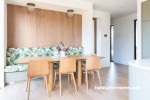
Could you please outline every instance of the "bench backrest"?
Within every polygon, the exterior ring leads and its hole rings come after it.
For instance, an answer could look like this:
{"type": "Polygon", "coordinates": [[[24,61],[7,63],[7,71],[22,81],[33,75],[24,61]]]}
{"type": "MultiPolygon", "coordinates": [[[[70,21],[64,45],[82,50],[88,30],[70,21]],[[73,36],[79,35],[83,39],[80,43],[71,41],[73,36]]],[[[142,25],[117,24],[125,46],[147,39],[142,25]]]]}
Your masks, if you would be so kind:
{"type": "MultiPolygon", "coordinates": [[[[7,51],[7,66],[16,65],[17,65],[17,62],[20,57],[34,57],[49,56],[53,56],[54,52],[56,49],[56,47],[42,47],[38,48],[8,48],[7,51]]],[[[84,51],[83,48],[84,47],[69,47],[69,51],[65,53],[67,54],[65,55],[82,55],[84,51]]]]}

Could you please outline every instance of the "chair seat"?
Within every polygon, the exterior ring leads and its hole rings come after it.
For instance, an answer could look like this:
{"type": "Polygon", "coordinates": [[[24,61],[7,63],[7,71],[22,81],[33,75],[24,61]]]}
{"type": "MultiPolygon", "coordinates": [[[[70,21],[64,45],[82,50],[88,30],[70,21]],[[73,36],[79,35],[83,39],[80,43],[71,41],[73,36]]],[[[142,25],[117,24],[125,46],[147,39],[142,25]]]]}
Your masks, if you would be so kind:
{"type": "MultiPolygon", "coordinates": [[[[26,64],[16,64],[18,65],[5,66],[4,68],[4,72],[10,73],[17,72],[24,72],[28,70],[28,65],[26,64]]],[[[59,68],[59,63],[54,63],[53,67],[54,65],[54,68],[59,68]]]]}
{"type": "MultiPolygon", "coordinates": [[[[83,71],[87,71],[85,66],[83,66],[82,69],[83,71]]],[[[87,70],[90,71],[97,71],[95,70],[87,70]]]]}

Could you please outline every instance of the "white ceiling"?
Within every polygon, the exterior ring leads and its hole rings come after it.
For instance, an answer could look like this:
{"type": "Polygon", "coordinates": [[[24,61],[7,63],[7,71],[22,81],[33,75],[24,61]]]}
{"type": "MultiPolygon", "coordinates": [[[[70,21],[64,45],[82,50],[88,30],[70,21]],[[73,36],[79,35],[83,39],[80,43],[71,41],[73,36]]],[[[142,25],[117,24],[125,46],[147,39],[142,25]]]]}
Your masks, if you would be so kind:
{"type": "Polygon", "coordinates": [[[10,4],[18,5],[23,6],[28,6],[26,4],[29,2],[35,3],[36,4],[36,8],[45,9],[53,10],[56,11],[67,12],[68,9],[73,9],[75,14],[81,14],[85,12],[86,11],[82,9],[72,8],[65,6],[55,5],[48,2],[50,1],[46,0],[42,1],[43,0],[39,1],[41,0],[7,0],[7,3],[10,4]]]}
{"type": "MultiPolygon", "coordinates": [[[[111,17],[114,18],[120,17],[126,15],[136,12],[137,6],[137,0],[81,0],[83,1],[92,2],[94,5],[94,10],[101,10],[106,11],[111,13],[111,17]]],[[[38,8],[49,9],[53,10],[67,12],[65,11],[69,8],[65,7],[61,7],[56,5],[51,5],[50,7],[50,4],[43,3],[42,4],[42,0],[41,1],[41,2],[36,2],[36,0],[6,0],[9,2],[7,3],[21,5],[26,6],[26,3],[30,1],[34,1],[34,3],[36,3],[38,8]]],[[[75,13],[79,13],[79,14],[83,12],[81,9],[74,9],[75,11],[75,13]]]]}
{"type": "Polygon", "coordinates": [[[112,18],[115,18],[130,14],[136,12],[137,8],[137,0],[82,0],[85,1],[93,2],[94,4],[94,10],[102,10],[107,11],[111,13],[112,18]]]}

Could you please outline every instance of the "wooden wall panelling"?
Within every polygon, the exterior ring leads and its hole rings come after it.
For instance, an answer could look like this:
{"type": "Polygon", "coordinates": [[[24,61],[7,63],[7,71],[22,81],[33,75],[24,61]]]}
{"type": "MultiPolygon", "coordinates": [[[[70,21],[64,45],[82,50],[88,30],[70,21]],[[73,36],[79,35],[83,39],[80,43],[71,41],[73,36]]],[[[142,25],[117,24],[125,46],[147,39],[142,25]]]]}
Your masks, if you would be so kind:
{"type": "Polygon", "coordinates": [[[75,21],[75,29],[74,33],[75,37],[75,43],[74,41],[75,45],[74,43],[75,46],[81,45],[82,41],[82,16],[77,16],[76,14],[75,18],[74,23],[75,21]]]}
{"type": "Polygon", "coordinates": [[[8,38],[7,44],[8,48],[12,48],[17,47],[15,48],[22,47],[54,47],[58,45],[61,41],[65,43],[69,46],[76,47],[82,46],[82,15],[74,14],[75,15],[71,18],[68,18],[67,14],[66,13],[48,10],[40,9],[35,9],[35,11],[31,13],[29,12],[28,11],[26,7],[13,5],[8,4],[8,11],[7,9],[8,17],[8,38]]]}
{"type": "Polygon", "coordinates": [[[56,44],[59,45],[55,42],[57,41],[56,36],[56,31],[57,23],[56,12],[45,10],[38,9],[37,12],[37,21],[38,19],[37,24],[37,38],[39,38],[39,40],[37,40],[37,43],[41,46],[39,47],[46,46],[44,47],[55,46],[56,44]]]}

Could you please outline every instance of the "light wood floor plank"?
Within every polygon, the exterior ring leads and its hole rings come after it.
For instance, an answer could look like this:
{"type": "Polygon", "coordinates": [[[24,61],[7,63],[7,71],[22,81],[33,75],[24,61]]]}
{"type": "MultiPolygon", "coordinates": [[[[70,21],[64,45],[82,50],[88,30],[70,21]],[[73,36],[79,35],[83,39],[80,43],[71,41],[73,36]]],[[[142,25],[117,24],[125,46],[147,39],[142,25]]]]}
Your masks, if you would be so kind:
{"type": "MultiPolygon", "coordinates": [[[[59,89],[59,82],[58,77],[57,77],[55,89],[50,93],[50,97],[47,96],[46,90],[44,87],[44,83],[42,79],[35,80],[31,80],[30,99],[31,100],[128,100],[128,90],[95,90],[95,86],[99,87],[99,81],[96,75],[95,76],[94,83],[92,75],[89,75],[89,88],[88,92],[86,88],[85,77],[83,73],[83,82],[82,86],[79,87],[77,86],[78,92],[76,93],[74,89],[74,85],[72,80],[70,84],[68,84],[68,77],[66,76],[62,76],[62,96],[60,96],[59,89]]],[[[117,64],[113,64],[112,62],[111,67],[112,68],[103,68],[100,72],[102,83],[105,86],[123,86],[127,87],[128,85],[128,66],[117,64]]],[[[16,83],[12,85],[8,85],[2,90],[1,88],[0,93],[0,100],[27,100],[26,83],[26,81],[22,82],[16,83]]],[[[76,79],[76,83],[77,85],[77,80],[76,79]]]]}

